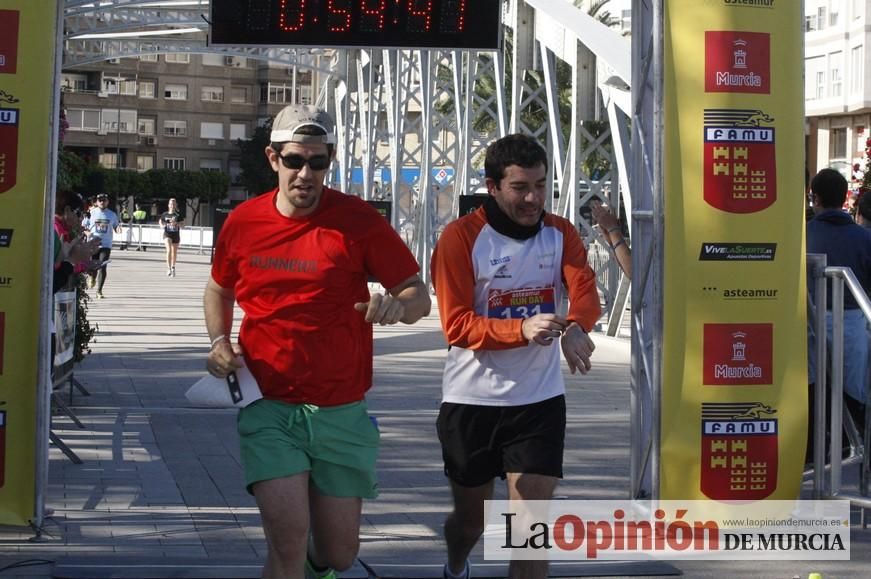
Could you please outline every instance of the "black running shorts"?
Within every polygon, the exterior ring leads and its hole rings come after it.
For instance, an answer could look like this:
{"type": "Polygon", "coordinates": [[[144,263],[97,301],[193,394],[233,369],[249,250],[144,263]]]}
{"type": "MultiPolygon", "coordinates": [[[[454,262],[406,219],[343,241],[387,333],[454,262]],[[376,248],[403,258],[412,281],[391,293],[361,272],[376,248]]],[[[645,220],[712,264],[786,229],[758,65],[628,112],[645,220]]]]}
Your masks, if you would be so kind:
{"type": "Polygon", "coordinates": [[[442,403],[437,422],[438,437],[441,443],[445,473],[452,481],[462,486],[473,487],[483,485],[498,476],[502,478],[509,472],[539,474],[561,478],[566,422],[565,396],[561,395],[541,402],[518,406],[485,406],[451,403],[442,403]]]}
{"type": "Polygon", "coordinates": [[[164,233],[164,238],[170,240],[172,244],[176,244],[176,245],[180,243],[180,233],[177,231],[174,232],[166,231],[164,233]]]}

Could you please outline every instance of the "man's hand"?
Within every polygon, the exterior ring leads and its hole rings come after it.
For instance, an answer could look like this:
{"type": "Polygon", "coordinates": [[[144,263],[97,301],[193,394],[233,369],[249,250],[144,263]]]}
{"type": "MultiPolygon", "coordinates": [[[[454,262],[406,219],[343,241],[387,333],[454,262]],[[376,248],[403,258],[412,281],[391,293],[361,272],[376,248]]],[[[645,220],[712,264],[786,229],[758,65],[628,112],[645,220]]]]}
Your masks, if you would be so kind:
{"type": "Polygon", "coordinates": [[[365,321],[369,323],[377,323],[383,325],[397,324],[405,314],[405,308],[402,302],[388,293],[383,294],[372,294],[368,303],[361,302],[355,303],[354,308],[356,311],[365,312],[365,321]]]}
{"type": "Polygon", "coordinates": [[[562,337],[561,344],[562,350],[570,370],[573,375],[577,369],[582,374],[586,374],[591,368],[590,358],[595,348],[595,345],[587,333],[582,330],[580,326],[573,322],[567,328],[562,337]]]}
{"type": "Polygon", "coordinates": [[[534,342],[539,345],[546,346],[552,344],[554,338],[558,338],[568,325],[568,321],[563,317],[552,314],[539,314],[523,320],[521,328],[523,337],[530,342],[534,342]]]}
{"type": "Polygon", "coordinates": [[[209,353],[207,360],[206,367],[210,374],[218,378],[225,378],[233,371],[244,366],[241,349],[238,344],[231,344],[228,339],[223,339],[216,344],[209,353]]]}

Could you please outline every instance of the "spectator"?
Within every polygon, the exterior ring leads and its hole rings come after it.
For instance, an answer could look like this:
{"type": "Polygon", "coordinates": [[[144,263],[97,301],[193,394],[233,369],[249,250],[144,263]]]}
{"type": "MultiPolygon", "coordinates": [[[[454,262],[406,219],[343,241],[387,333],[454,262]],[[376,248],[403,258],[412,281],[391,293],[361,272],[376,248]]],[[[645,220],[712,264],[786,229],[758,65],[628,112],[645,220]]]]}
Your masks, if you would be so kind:
{"type": "Polygon", "coordinates": [[[630,247],[623,235],[623,230],[622,226],[617,218],[608,207],[602,205],[599,201],[595,200],[590,203],[592,214],[605,241],[609,244],[620,267],[627,276],[631,278],[632,272],[632,260],[630,247]]]}

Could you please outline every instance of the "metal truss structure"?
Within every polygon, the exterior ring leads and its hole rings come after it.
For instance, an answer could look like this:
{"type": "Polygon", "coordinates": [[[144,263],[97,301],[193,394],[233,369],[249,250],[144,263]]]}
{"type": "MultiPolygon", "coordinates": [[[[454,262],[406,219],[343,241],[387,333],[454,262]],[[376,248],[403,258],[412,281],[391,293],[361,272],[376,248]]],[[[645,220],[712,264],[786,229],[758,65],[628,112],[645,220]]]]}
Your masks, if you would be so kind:
{"type": "MultiPolygon", "coordinates": [[[[631,288],[633,350],[632,369],[632,496],[654,496],[658,487],[657,405],[661,338],[661,243],[660,163],[656,141],[662,135],[658,60],[655,55],[661,33],[661,0],[633,0],[633,44],[566,0],[503,0],[503,52],[431,50],[335,49],[329,70],[320,69],[324,84],[318,88],[318,104],[334,113],[339,131],[337,188],[367,199],[391,199],[393,224],[415,253],[428,283],[430,254],[443,227],[457,216],[461,197],[483,190],[483,154],[490,140],[517,131],[538,137],[551,158],[548,209],[575,222],[584,237],[609,314],[608,333],[616,335],[630,299],[630,283],[590,222],[585,208],[592,198],[604,200],[616,211],[628,210],[636,282],[631,288]],[[413,183],[402,175],[410,167],[418,177],[413,183]]],[[[218,53],[313,68],[322,48],[218,47],[207,44],[209,1],[99,0],[66,0],[64,4],[64,67],[71,67],[107,59],[170,52],[218,53]]]]}
{"type": "MultiPolygon", "coordinates": [[[[524,132],[538,137],[553,158],[550,209],[575,221],[589,243],[599,238],[580,210],[593,198],[603,198],[616,208],[630,196],[622,152],[615,156],[613,123],[617,122],[626,130],[628,114],[620,101],[628,103],[629,41],[568,3],[543,0],[505,0],[503,12],[505,50],[501,53],[460,51],[337,50],[319,93],[319,103],[335,113],[340,131],[340,189],[369,199],[387,195],[392,199],[394,224],[417,254],[427,280],[429,256],[441,229],[457,215],[459,198],[484,186],[480,169],[487,142],[510,132],[524,132]],[[593,175],[583,169],[589,159],[604,159],[610,169],[593,175]],[[411,184],[403,180],[401,168],[419,168],[419,180],[411,184]],[[352,178],[354,170],[364,175],[362,182],[352,178]]],[[[170,52],[219,53],[314,68],[313,49],[270,47],[217,47],[207,45],[209,0],[155,2],[151,0],[66,0],[64,6],[65,68],[107,59],[170,52]]],[[[593,244],[600,287],[610,309],[623,314],[626,299],[617,305],[620,273],[603,244],[593,244]]]]}

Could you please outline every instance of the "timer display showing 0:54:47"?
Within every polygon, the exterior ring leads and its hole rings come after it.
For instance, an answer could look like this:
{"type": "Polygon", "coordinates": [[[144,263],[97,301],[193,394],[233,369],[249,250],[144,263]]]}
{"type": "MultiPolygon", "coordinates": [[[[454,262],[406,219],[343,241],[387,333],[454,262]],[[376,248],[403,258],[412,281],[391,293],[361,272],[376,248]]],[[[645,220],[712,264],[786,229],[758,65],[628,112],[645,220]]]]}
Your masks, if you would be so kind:
{"type": "Polygon", "coordinates": [[[257,44],[321,46],[424,47],[498,49],[501,8],[498,0],[212,0],[211,39],[212,44],[257,44]]]}

